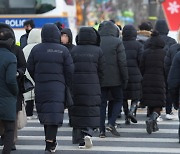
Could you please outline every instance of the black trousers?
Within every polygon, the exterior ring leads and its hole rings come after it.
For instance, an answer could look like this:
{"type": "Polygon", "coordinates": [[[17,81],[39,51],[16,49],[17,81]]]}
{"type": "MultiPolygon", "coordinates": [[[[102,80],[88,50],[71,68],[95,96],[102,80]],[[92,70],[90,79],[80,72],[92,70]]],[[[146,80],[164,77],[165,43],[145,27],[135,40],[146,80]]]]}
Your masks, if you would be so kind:
{"type": "Polygon", "coordinates": [[[30,100],[26,101],[26,112],[27,116],[32,116],[33,115],[34,101],[35,100],[30,100]]]}
{"type": "Polygon", "coordinates": [[[84,137],[87,135],[92,137],[93,133],[93,129],[88,127],[89,128],[73,128],[72,135],[72,140],[73,144],[77,144],[85,142],[84,141],[84,137]]]}
{"type": "Polygon", "coordinates": [[[44,125],[45,141],[46,140],[51,140],[56,141],[57,132],[58,130],[58,126],[56,125],[44,125]]]}
{"type": "Polygon", "coordinates": [[[150,115],[154,112],[155,112],[159,115],[161,115],[162,107],[148,107],[149,111],[149,115],[150,115]]]}
{"type": "Polygon", "coordinates": [[[4,126],[5,131],[4,132],[4,136],[3,141],[4,147],[2,153],[3,154],[10,154],[12,146],[13,146],[14,138],[15,125],[15,121],[2,120],[2,122],[4,126]]]}
{"type": "MultiPolygon", "coordinates": [[[[123,103],[123,108],[125,116],[126,116],[130,113],[129,112],[128,100],[124,100],[123,103]]],[[[136,104],[136,106],[139,100],[137,99],[134,100],[131,100],[131,105],[134,104],[136,104]]]]}

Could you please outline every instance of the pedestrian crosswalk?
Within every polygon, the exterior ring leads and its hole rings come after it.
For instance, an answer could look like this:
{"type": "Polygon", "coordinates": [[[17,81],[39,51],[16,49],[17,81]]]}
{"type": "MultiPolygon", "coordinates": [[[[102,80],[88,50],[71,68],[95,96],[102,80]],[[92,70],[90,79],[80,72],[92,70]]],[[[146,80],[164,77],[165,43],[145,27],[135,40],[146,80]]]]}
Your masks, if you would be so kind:
{"type": "MultiPolygon", "coordinates": [[[[125,125],[124,122],[124,118],[118,119],[117,123],[120,123],[120,125],[117,129],[120,133],[122,137],[113,137],[108,131],[106,135],[107,137],[103,139],[98,137],[99,133],[97,130],[94,134],[93,141],[93,148],[89,149],[79,149],[77,145],[72,145],[72,128],[68,126],[68,122],[67,111],[65,113],[65,118],[63,126],[60,128],[58,130],[57,140],[59,145],[57,149],[57,154],[158,154],[180,154],[180,145],[178,142],[178,128],[179,124],[178,120],[165,120],[159,123],[160,130],[157,132],[150,135],[146,133],[145,126],[145,122],[146,116],[145,109],[140,109],[137,115],[138,122],[137,124],[125,125]]],[[[43,126],[38,123],[40,122],[36,119],[28,120],[27,126],[18,132],[17,150],[11,153],[14,154],[43,154],[45,146],[44,137],[43,126]]],[[[1,152],[2,147],[0,147],[1,152]]],[[[164,114],[161,115],[164,117],[164,114]]]]}

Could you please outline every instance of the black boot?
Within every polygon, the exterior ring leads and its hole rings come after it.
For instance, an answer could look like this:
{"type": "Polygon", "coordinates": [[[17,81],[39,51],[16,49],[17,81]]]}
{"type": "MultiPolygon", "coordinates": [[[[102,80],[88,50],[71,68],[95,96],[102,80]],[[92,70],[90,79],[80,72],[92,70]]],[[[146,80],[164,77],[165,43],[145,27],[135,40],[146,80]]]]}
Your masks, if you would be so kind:
{"type": "Polygon", "coordinates": [[[135,114],[137,107],[137,103],[133,103],[131,106],[128,116],[128,118],[130,118],[133,123],[137,123],[137,118],[136,120],[135,114]]]}
{"type": "Polygon", "coordinates": [[[157,126],[157,121],[153,121],[153,132],[155,132],[159,131],[158,124],[157,126]]]}
{"type": "Polygon", "coordinates": [[[128,104],[127,100],[124,100],[123,103],[123,107],[125,118],[125,124],[128,125],[130,124],[130,119],[128,117],[129,111],[128,104]]]}
{"type": "Polygon", "coordinates": [[[157,119],[159,115],[155,112],[154,111],[148,120],[146,120],[146,130],[148,134],[151,134],[155,129],[157,132],[157,128],[159,131],[159,129],[157,125],[156,119],[157,119]]]}
{"type": "Polygon", "coordinates": [[[4,145],[3,140],[4,140],[4,136],[3,134],[0,138],[0,146],[3,146],[4,145]]]}
{"type": "Polygon", "coordinates": [[[125,115],[125,123],[126,125],[130,125],[130,120],[127,115],[126,117],[125,115]]]}

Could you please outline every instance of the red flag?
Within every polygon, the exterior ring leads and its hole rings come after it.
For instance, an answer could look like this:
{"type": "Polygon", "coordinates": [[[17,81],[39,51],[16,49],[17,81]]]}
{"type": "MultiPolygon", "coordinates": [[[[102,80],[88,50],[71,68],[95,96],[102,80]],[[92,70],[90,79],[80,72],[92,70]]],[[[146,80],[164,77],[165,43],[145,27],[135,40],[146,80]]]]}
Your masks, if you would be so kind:
{"type": "Polygon", "coordinates": [[[177,31],[179,29],[180,25],[180,0],[165,0],[162,4],[163,9],[168,23],[169,27],[171,31],[177,31]]]}

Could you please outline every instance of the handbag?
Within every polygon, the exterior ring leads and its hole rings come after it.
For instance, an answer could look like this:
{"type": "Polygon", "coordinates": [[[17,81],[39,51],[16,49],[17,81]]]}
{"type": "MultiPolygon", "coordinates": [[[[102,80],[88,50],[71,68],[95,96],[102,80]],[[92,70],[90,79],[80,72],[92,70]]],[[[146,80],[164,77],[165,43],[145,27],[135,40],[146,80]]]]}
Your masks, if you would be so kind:
{"type": "Polygon", "coordinates": [[[22,105],[22,110],[18,112],[17,123],[17,128],[20,129],[24,128],[26,126],[27,122],[27,117],[25,108],[25,104],[23,102],[22,105]]]}
{"type": "Polygon", "coordinates": [[[34,86],[32,82],[31,83],[31,79],[30,81],[26,76],[27,75],[24,75],[24,79],[23,90],[22,89],[23,93],[24,93],[28,92],[34,89],[34,86]]]}
{"type": "Polygon", "coordinates": [[[66,84],[65,87],[65,102],[64,106],[65,104],[65,108],[71,108],[69,107],[73,106],[74,103],[72,97],[71,92],[68,86],[66,84]]]}

